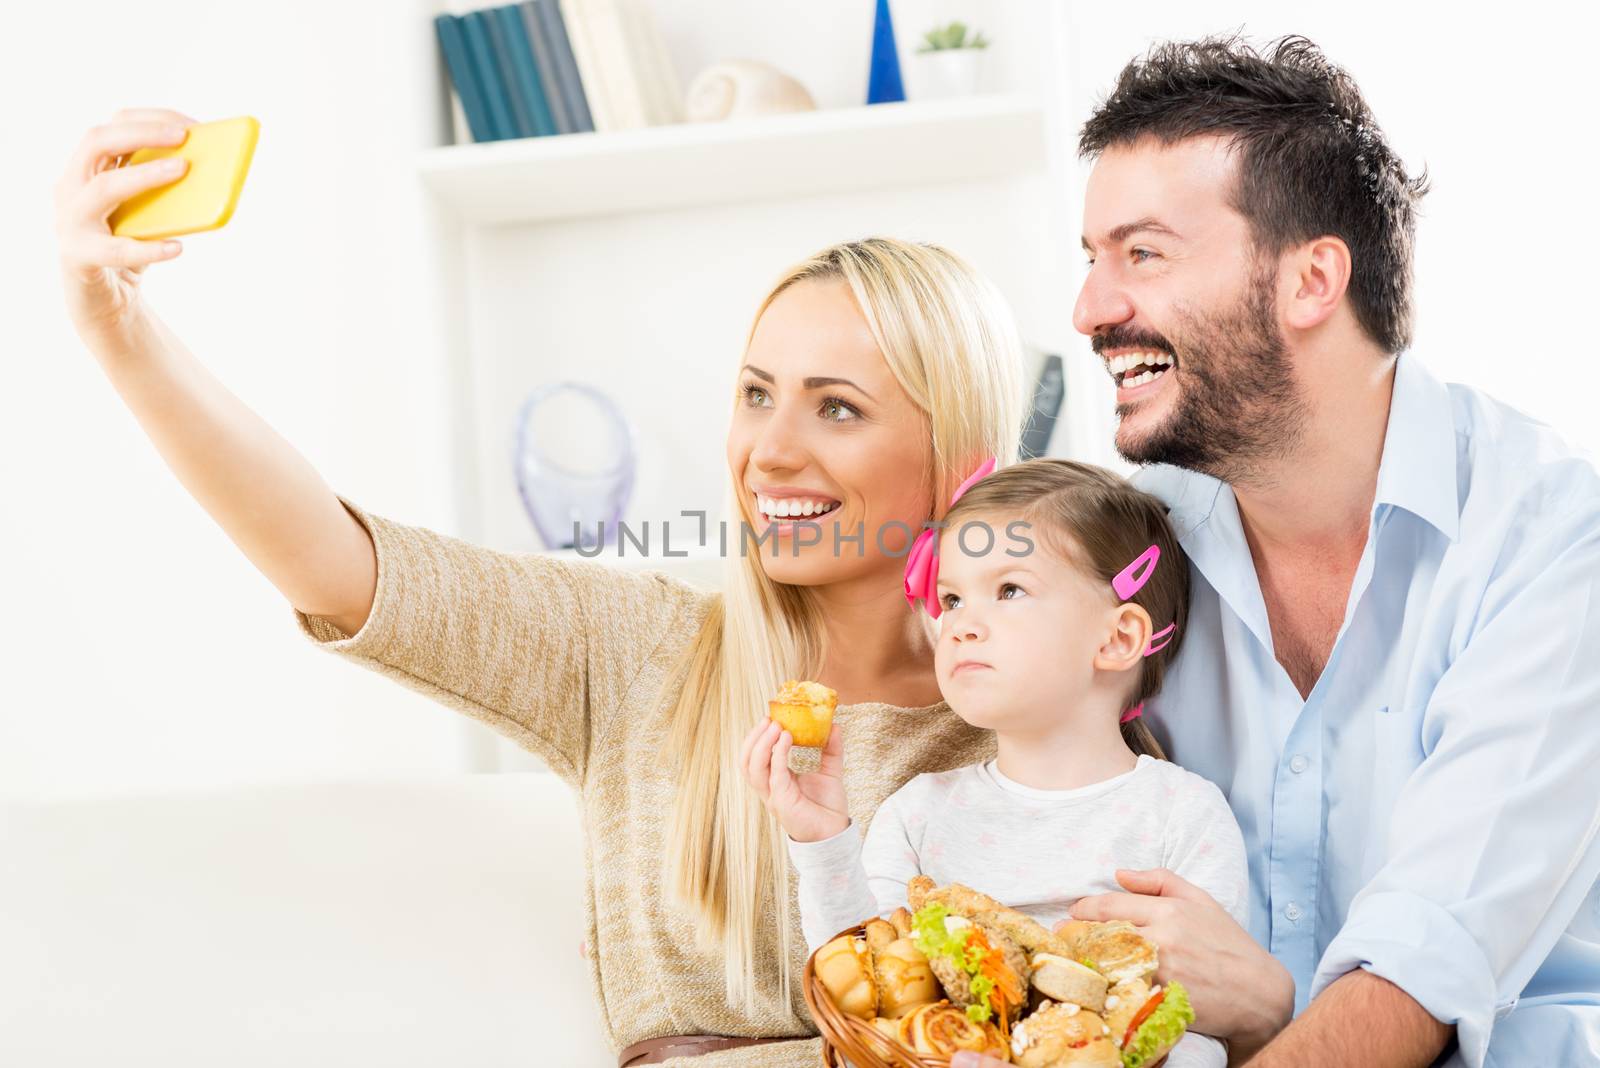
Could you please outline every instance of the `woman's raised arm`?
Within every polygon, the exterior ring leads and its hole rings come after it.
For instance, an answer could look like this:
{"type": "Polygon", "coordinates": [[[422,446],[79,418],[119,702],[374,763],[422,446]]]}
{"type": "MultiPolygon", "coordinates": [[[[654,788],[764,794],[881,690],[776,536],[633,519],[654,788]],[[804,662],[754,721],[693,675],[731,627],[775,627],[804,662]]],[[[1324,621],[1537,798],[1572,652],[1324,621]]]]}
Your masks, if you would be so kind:
{"type": "Polygon", "coordinates": [[[370,611],[376,587],[376,553],[368,534],[306,459],[208,371],[144,301],[138,287],[146,267],[177,254],[166,249],[174,243],[112,236],[106,220],[117,206],[139,192],[177,180],[182,170],[164,170],[162,161],[118,168],[118,160],[142,147],[180,144],[193,118],[160,109],[126,110],[84,133],[55,186],[55,220],[66,305],[74,328],[178,480],[259,570],[300,610],[327,618],[350,634],[360,629],[370,611]]]}

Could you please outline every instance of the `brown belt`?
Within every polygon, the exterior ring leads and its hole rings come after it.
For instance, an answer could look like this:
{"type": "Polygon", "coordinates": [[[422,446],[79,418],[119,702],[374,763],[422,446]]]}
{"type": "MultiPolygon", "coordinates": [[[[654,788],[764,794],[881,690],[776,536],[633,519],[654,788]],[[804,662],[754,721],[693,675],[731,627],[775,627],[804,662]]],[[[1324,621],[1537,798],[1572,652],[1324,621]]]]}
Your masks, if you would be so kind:
{"type": "Polygon", "coordinates": [[[803,1041],[803,1036],[788,1038],[756,1038],[700,1035],[696,1036],[670,1036],[643,1040],[626,1047],[619,1055],[618,1068],[635,1068],[640,1065],[654,1064],[674,1057],[695,1056],[734,1048],[778,1042],[803,1041]]]}

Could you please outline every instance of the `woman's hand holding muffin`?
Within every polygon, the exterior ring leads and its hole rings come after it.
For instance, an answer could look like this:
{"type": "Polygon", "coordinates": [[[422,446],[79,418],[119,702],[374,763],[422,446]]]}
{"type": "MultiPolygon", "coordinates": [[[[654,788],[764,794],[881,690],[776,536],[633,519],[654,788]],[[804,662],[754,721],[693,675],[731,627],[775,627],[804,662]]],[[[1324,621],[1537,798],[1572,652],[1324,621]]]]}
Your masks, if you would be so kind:
{"type": "MultiPolygon", "coordinates": [[[[742,744],[741,761],[747,780],[789,836],[796,842],[814,842],[835,836],[849,825],[842,765],[842,742],[837,725],[830,723],[834,701],[819,702],[815,715],[826,720],[826,742],[822,745],[820,766],[815,772],[795,773],[789,768],[788,757],[797,740],[779,721],[788,721],[780,702],[773,702],[772,717],[761,721],[748,733],[742,744]]],[[[786,685],[784,695],[793,693],[793,685],[786,685]]],[[[823,697],[832,697],[832,691],[826,691],[823,697]]]]}

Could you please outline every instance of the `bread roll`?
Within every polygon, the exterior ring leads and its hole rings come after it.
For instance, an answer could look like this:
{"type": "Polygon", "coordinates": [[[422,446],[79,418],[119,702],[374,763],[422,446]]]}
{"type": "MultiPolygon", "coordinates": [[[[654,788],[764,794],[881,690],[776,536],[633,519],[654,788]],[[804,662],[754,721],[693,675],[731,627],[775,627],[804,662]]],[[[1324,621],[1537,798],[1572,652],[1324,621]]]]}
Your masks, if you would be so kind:
{"type": "Polygon", "coordinates": [[[1013,1062],[1026,1068],[1121,1068],[1122,1062],[1118,1047],[1112,1042],[1107,1022],[1097,1014],[1073,1004],[1048,1003],[1019,1023],[1012,1033],[1011,1052],[1013,1062]]]}
{"type": "Polygon", "coordinates": [[[815,974],[841,1012],[869,1021],[876,1015],[877,995],[872,973],[869,950],[864,939],[842,934],[819,949],[814,958],[815,974]]]}
{"type": "Polygon", "coordinates": [[[1072,958],[1088,959],[1113,984],[1129,979],[1149,977],[1158,969],[1158,956],[1155,944],[1137,931],[1133,924],[1122,921],[1098,922],[1073,921],[1062,928],[1061,935],[1070,945],[1072,958]]]}
{"type": "Polygon", "coordinates": [[[942,994],[925,955],[908,939],[901,938],[894,941],[874,953],[873,964],[878,996],[878,1013],[880,1017],[898,1018],[920,1006],[940,999],[942,994]]]}
{"type": "Polygon", "coordinates": [[[790,733],[795,746],[820,748],[826,744],[837,705],[837,693],[830,688],[813,681],[787,680],[775,699],[769,701],[769,717],[790,733]]]}
{"type": "Polygon", "coordinates": [[[868,946],[875,954],[900,937],[894,925],[882,919],[875,918],[868,921],[864,926],[866,940],[868,946]]]}
{"type": "Polygon", "coordinates": [[[894,1041],[899,1042],[899,1020],[880,1016],[875,1018],[870,1021],[873,1028],[894,1041]]]}
{"type": "Polygon", "coordinates": [[[1109,983],[1104,975],[1074,960],[1048,953],[1037,953],[1031,959],[1032,972],[1030,980],[1035,989],[1052,1001],[1076,1004],[1093,1012],[1100,1012],[1104,1009],[1109,983]]]}
{"type": "Polygon", "coordinates": [[[1108,992],[1104,1013],[1108,1024],[1112,1029],[1115,1040],[1120,1044],[1130,1022],[1151,995],[1151,985],[1142,978],[1134,978],[1114,984],[1108,992]]]}

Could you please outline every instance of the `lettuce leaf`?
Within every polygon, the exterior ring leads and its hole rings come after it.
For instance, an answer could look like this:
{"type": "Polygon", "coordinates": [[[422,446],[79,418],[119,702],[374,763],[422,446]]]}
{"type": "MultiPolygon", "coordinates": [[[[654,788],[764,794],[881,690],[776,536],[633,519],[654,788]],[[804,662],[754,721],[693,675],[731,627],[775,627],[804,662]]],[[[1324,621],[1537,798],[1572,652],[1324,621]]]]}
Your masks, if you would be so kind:
{"type": "Polygon", "coordinates": [[[1152,1061],[1161,1050],[1168,1049],[1180,1038],[1194,1019],[1194,1013],[1185,989],[1180,983],[1174,981],[1167,984],[1162,1002],[1139,1027],[1132,1038],[1121,1051],[1124,1068],[1140,1068],[1152,1061]]]}
{"type": "Polygon", "coordinates": [[[987,953],[982,946],[969,942],[972,927],[964,926],[952,931],[947,928],[945,919],[950,913],[942,903],[935,902],[922,907],[913,918],[913,942],[927,958],[940,957],[951,960],[969,976],[969,991],[973,1002],[965,1010],[970,1021],[982,1024],[993,1015],[991,995],[994,984],[992,980],[980,974],[981,965],[987,953]]]}
{"type": "Polygon", "coordinates": [[[948,930],[944,921],[949,912],[943,904],[935,902],[927,905],[916,913],[913,919],[913,937],[916,947],[927,957],[937,956],[950,958],[963,966],[964,970],[971,971],[965,964],[969,928],[959,928],[955,931],[948,930]]]}

